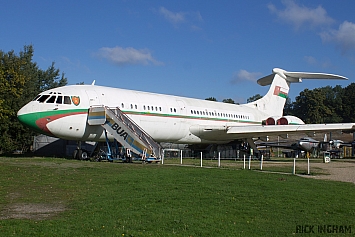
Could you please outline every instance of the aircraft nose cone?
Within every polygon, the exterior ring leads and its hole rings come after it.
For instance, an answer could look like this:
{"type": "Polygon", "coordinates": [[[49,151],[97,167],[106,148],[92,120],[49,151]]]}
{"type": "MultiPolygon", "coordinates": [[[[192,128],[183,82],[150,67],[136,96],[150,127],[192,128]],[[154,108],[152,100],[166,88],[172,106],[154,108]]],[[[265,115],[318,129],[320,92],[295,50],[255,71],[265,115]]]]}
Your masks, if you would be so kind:
{"type": "Polygon", "coordinates": [[[31,111],[31,105],[28,104],[23,107],[17,112],[17,117],[20,122],[26,126],[34,130],[39,132],[41,131],[37,125],[36,122],[38,118],[38,117],[37,113],[33,113],[33,111],[31,111]]]}
{"type": "Polygon", "coordinates": [[[25,113],[26,115],[27,110],[26,112],[27,108],[26,110],[25,106],[21,108],[17,113],[17,117],[20,122],[24,124],[25,124],[27,123],[25,113]]]}

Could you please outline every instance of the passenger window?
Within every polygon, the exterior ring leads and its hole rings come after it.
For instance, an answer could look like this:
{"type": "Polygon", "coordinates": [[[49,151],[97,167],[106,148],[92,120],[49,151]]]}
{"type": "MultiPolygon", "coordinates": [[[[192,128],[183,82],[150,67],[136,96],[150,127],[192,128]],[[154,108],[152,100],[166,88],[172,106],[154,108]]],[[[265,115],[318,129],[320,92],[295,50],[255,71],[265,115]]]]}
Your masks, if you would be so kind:
{"type": "Polygon", "coordinates": [[[137,105],[135,105],[135,109],[137,109],[137,105]]]}
{"type": "Polygon", "coordinates": [[[54,103],[56,98],[56,96],[52,96],[45,102],[48,103],[54,103]]]}
{"type": "Polygon", "coordinates": [[[69,104],[70,105],[71,104],[71,100],[69,96],[64,96],[64,104],[69,104]]]}
{"type": "Polygon", "coordinates": [[[42,95],[39,99],[38,97],[38,101],[41,103],[42,103],[50,96],[48,95],[42,95]]]}
{"type": "Polygon", "coordinates": [[[133,109],[133,105],[131,103],[130,107],[131,105],[131,109],[133,109]]]}
{"type": "Polygon", "coordinates": [[[124,103],[123,104],[122,102],[121,107],[124,108],[124,103]]]}

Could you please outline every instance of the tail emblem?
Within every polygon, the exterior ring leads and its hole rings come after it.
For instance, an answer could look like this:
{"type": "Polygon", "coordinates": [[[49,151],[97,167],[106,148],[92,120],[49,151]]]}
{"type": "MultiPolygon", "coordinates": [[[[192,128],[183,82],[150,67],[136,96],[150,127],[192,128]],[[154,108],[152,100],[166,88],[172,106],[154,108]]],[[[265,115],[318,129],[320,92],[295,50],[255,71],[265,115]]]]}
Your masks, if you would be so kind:
{"type": "Polygon", "coordinates": [[[286,99],[288,95],[288,89],[280,87],[281,86],[275,86],[274,95],[276,95],[286,99]]]}

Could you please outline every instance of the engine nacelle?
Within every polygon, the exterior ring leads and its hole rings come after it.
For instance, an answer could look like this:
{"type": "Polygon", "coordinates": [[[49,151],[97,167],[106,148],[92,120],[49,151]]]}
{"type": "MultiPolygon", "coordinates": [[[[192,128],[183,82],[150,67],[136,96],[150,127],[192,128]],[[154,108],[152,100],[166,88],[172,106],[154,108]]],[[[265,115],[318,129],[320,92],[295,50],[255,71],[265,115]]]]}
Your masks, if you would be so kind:
{"type": "Polygon", "coordinates": [[[305,124],[300,118],[293,116],[282,116],[284,117],[276,116],[272,116],[263,121],[263,125],[290,125],[305,124]]]}
{"type": "Polygon", "coordinates": [[[266,125],[276,125],[278,120],[282,117],[278,116],[273,116],[271,117],[270,117],[263,121],[263,124],[266,125]]]}
{"type": "Polygon", "coordinates": [[[294,125],[305,124],[300,118],[293,116],[285,116],[281,117],[281,118],[277,120],[277,124],[280,125],[294,125]]]}

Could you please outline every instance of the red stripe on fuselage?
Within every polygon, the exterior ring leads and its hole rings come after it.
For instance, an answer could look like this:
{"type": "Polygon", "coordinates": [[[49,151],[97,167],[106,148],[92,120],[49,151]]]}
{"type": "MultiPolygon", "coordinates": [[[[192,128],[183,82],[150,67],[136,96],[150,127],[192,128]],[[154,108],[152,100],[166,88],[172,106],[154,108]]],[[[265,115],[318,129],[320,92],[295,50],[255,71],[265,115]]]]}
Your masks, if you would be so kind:
{"type": "Polygon", "coordinates": [[[50,131],[47,126],[47,124],[56,120],[62,118],[73,115],[83,114],[87,114],[87,112],[70,112],[72,113],[59,114],[48,116],[46,116],[37,120],[36,123],[36,124],[38,127],[40,129],[46,134],[50,136],[54,136],[50,131]]]}

